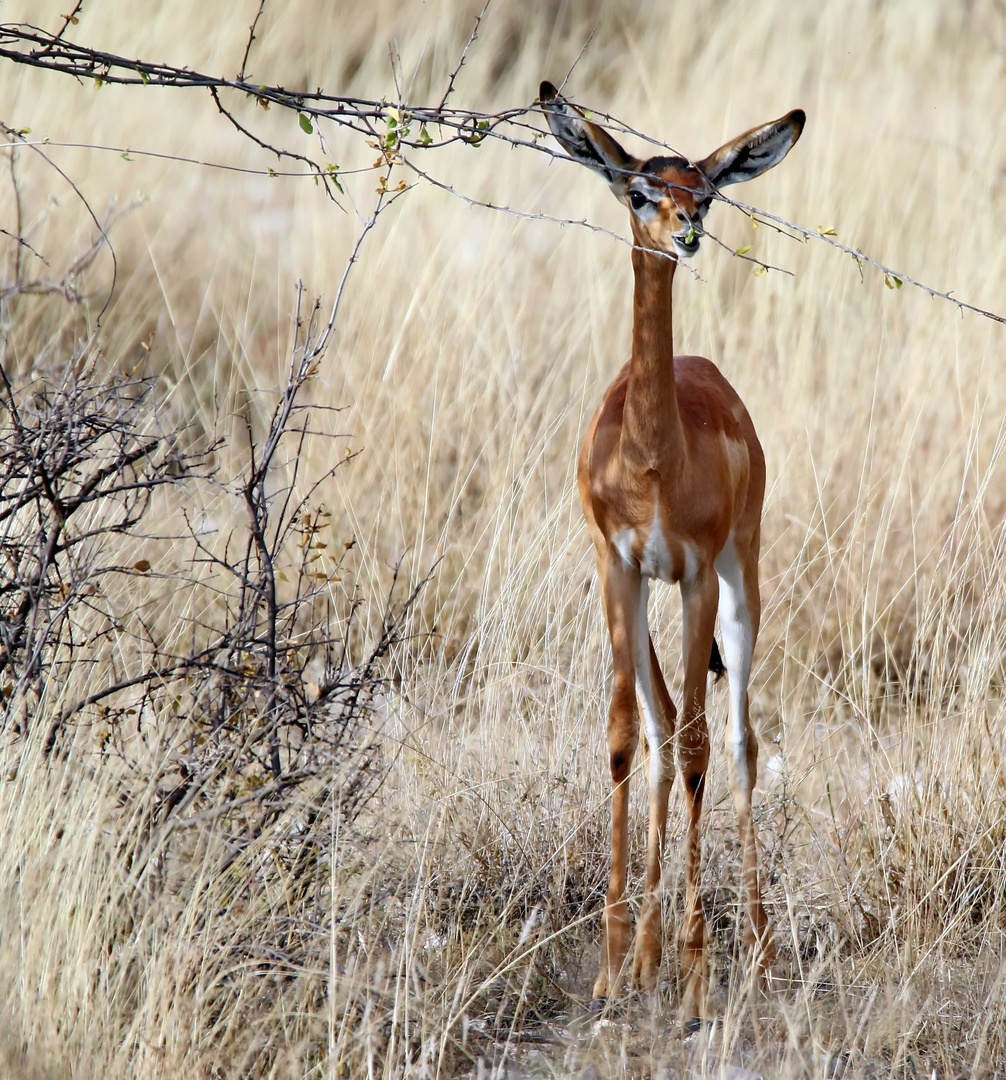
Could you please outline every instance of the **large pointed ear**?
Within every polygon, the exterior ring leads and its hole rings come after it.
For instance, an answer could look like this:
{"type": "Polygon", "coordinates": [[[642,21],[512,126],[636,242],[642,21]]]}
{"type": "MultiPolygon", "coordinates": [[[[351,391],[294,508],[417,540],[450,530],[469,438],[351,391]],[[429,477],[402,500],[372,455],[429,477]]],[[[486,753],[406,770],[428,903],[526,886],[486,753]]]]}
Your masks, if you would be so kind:
{"type": "Polygon", "coordinates": [[[540,102],[554,136],[571,157],[602,175],[613,191],[620,198],[625,196],[632,173],[638,170],[641,162],[627,153],[604,129],[588,121],[580,110],[566,101],[549,81],[540,84],[540,102]]]}
{"type": "Polygon", "coordinates": [[[796,109],[781,118],[751,130],[719,148],[701,162],[695,162],[696,166],[716,188],[752,179],[778,164],[786,155],[799,138],[807,118],[803,110],[796,109]]]}

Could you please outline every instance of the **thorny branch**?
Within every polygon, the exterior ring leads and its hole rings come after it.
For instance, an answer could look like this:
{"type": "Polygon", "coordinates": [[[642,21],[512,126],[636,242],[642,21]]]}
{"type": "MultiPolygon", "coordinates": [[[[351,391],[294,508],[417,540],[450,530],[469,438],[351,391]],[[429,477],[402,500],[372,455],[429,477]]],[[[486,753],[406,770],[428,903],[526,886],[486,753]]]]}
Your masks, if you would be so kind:
{"type": "MultiPolygon", "coordinates": [[[[321,91],[291,91],[282,87],[255,83],[241,77],[229,78],[206,75],[187,68],[132,59],[65,41],[26,24],[0,24],[0,56],[16,63],[94,80],[100,83],[203,89],[209,91],[234,90],[264,105],[292,109],[316,119],[327,119],[338,125],[372,137],[384,134],[388,105],[386,101],[328,94],[321,91]]],[[[474,132],[481,141],[487,130],[483,123],[495,124],[518,119],[534,110],[522,107],[495,114],[437,106],[408,106],[409,116],[419,125],[435,125],[451,132],[443,141],[471,141],[474,132]]],[[[417,146],[430,145],[417,134],[414,139],[402,139],[403,144],[417,146]]]]}
{"type": "MultiPolygon", "coordinates": [[[[339,188],[337,171],[305,155],[265,141],[238,120],[220,95],[234,91],[267,106],[294,110],[313,125],[322,120],[377,142],[388,165],[405,151],[433,150],[459,141],[476,147],[489,138],[561,158],[566,156],[541,143],[541,132],[534,120],[538,105],[518,107],[492,113],[448,107],[448,101],[489,4],[483,6],[439,104],[400,103],[393,107],[386,101],[254,83],[245,76],[248,58],[265,5],[262,0],[250,28],[240,72],[236,78],[217,77],[173,65],[153,63],[79,45],[63,37],[82,6],[79,2],[55,35],[28,24],[0,24],[0,56],[16,63],[106,83],[197,89],[209,91],[219,112],[241,133],[278,158],[300,161],[334,200],[333,187],[339,188]]],[[[757,221],[780,225],[804,240],[819,240],[898,281],[906,283],[964,310],[1006,325],[1006,316],[958,299],[951,291],[937,289],[825,234],[717,193],[714,197],[757,221]]],[[[438,184],[474,205],[481,205],[519,216],[594,228],[589,222],[557,219],[468,198],[449,185],[438,184]]],[[[615,132],[630,134],[675,153],[674,148],[652,139],[603,112],[593,112],[592,121],[615,132]]],[[[744,253],[734,253],[767,271],[781,269],[744,253]]],[[[435,184],[427,171],[407,162],[419,177],[435,184]]]]}
{"type": "Polygon", "coordinates": [[[772,222],[798,233],[802,239],[810,239],[821,240],[842,252],[851,256],[859,263],[865,262],[890,277],[896,278],[925,292],[930,296],[948,301],[962,311],[969,311],[1002,324],[1006,324],[1006,316],[972,305],[953,296],[951,292],[942,292],[923,283],[900,270],[895,269],[865,254],[862,250],[842,244],[832,236],[817,230],[812,230],[747,204],[732,199],[722,199],[726,202],[758,220],[764,219],[768,222],[772,222]]]}
{"type": "Polygon", "coordinates": [[[307,156],[294,151],[276,147],[261,139],[246,127],[240,123],[230,110],[225,107],[222,102],[216,88],[210,87],[210,93],[219,113],[227,119],[238,132],[263,149],[273,152],[280,159],[287,158],[305,163],[316,177],[323,183],[326,192],[333,201],[337,201],[332,192],[332,179],[329,173],[318,168],[315,162],[307,156]]]}
{"type": "Polygon", "coordinates": [[[456,80],[466,60],[469,51],[472,45],[477,38],[480,25],[490,5],[491,0],[485,0],[485,4],[477,16],[472,30],[463,48],[457,64],[449,76],[447,87],[439,105],[437,111],[442,113],[454,89],[456,80]]]}
{"type": "Polygon", "coordinates": [[[238,76],[239,80],[244,81],[246,76],[246,70],[252,46],[257,37],[255,33],[266,6],[266,0],[260,0],[259,8],[249,29],[249,35],[238,76]]]}
{"type": "Polygon", "coordinates": [[[54,41],[61,41],[65,33],[71,25],[76,25],[79,21],[78,16],[83,7],[84,0],[77,0],[74,6],[68,14],[63,16],[64,22],[60,29],[54,36],[54,41]]]}
{"type": "Polygon", "coordinates": [[[48,676],[76,660],[71,645],[79,608],[93,609],[100,595],[99,580],[108,571],[101,539],[132,531],[147,513],[154,491],[201,467],[202,459],[179,454],[151,416],[149,385],[122,380],[96,386],[67,372],[59,376],[35,375],[18,388],[1,366],[0,427],[3,437],[0,453],[0,553],[4,562],[0,584],[0,679],[6,726],[12,721],[11,707],[29,695],[42,696],[48,676]]]}

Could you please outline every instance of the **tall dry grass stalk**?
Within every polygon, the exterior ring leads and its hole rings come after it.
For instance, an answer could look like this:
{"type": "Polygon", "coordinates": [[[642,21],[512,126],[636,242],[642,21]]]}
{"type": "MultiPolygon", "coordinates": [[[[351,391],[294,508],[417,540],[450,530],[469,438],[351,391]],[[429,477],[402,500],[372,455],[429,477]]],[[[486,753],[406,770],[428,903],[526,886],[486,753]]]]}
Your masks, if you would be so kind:
{"type": "MultiPolygon", "coordinates": [[[[752,686],[762,750],[756,808],[783,987],[764,1001],[751,995],[733,940],[739,870],[722,756],[715,753],[707,797],[704,877],[720,1024],[683,1042],[676,1025],[673,949],[660,1002],[632,1004],[599,1025],[585,1019],[605,879],[608,781],[604,747],[608,650],[573,479],[578,440],[604,385],[628,353],[631,279],[627,249],[604,236],[479,210],[420,184],[381,218],[351,278],[334,345],[310,391],[358,456],[322,489],[338,542],[355,538],[342,588],[382,600],[401,556],[413,581],[432,573],[395,662],[399,688],[376,721],[389,772],[377,801],[350,826],[333,816],[316,893],[307,899],[271,865],[268,845],[215,883],[213,837],[196,833],[156,894],[141,891],[120,853],[155,784],[120,806],[121,767],[138,766],[128,744],[114,769],[84,725],[70,759],[44,762],[34,741],[7,738],[0,784],[0,993],[5,1075],[51,1077],[483,1075],[509,1061],[510,1076],[726,1075],[724,1064],[778,1077],[1002,1075],[1006,1054],[1006,772],[1006,635],[1003,329],[884,279],[820,244],[794,242],[720,206],[707,224],[723,241],[795,272],[763,278],[710,242],[676,286],[676,347],[715,359],[746,400],[769,459],[761,585],[765,611],[752,686]]],[[[792,157],[743,196],[989,309],[1006,309],[1006,14],[998,0],[956,6],[891,3],[538,4],[498,0],[470,53],[456,93],[474,108],[530,102],[541,77],[561,79],[597,25],[571,83],[572,94],[697,157],[747,127],[803,105],[809,124],[792,157]]],[[[270,411],[288,359],[295,280],[330,297],[374,192],[372,176],[348,177],[344,213],[308,181],[249,176],[131,155],[51,146],[48,151],[96,207],[143,197],[114,234],[120,272],[99,340],[108,367],[156,375],[168,406],[205,431],[236,435],[248,395],[260,416],[270,411]]],[[[267,7],[249,71],[266,81],[394,97],[388,41],[417,100],[437,95],[465,42],[477,3],[330,5],[300,1],[267,7]]],[[[230,129],[207,96],[95,87],[6,65],[0,72],[5,122],[56,142],[105,144],[262,168],[273,163],[230,129]]],[[[108,50],[223,72],[237,70],[255,5],[123,5],[93,0],[72,35],[108,50]]],[[[627,230],[605,187],[579,169],[490,143],[438,156],[433,172],[471,196],[627,230]]],[[[4,366],[21,372],[63,360],[100,307],[25,296],[3,307],[4,366]]],[[[89,238],[90,223],[61,179],[24,151],[18,161],[31,243],[60,271],[89,238]]],[[[657,647],[677,685],[678,599],[656,591],[657,647]]],[[[676,845],[685,822],[672,797],[665,924],[671,941],[681,895],[676,845]]],[[[1,16],[55,26],[65,2],[6,0],[1,16]]],[[[347,174],[374,153],[331,132],[331,156],[347,174]]],[[[322,475],[333,445],[319,438],[304,447],[302,476],[322,475]]],[[[156,597],[159,624],[188,618],[187,597],[156,597]]],[[[124,617],[152,601],[142,576],[119,598],[124,617]]],[[[261,131],[289,142],[292,117],[260,115],[261,131]]],[[[723,732],[725,692],[710,697],[713,741],[723,732]]],[[[246,452],[234,436],[220,463],[233,475],[246,452]]],[[[170,756],[170,728],[143,753],[170,756]]],[[[5,187],[0,214],[6,228],[14,207],[5,187]]],[[[638,883],[643,813],[632,852],[638,883]]]]}

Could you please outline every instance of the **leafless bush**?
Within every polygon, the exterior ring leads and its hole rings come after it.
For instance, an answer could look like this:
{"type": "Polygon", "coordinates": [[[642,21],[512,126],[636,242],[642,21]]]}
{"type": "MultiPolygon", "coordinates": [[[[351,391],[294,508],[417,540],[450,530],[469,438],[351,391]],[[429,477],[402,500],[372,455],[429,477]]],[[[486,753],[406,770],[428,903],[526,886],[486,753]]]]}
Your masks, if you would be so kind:
{"type": "Polygon", "coordinates": [[[371,729],[374,705],[386,686],[382,664],[402,634],[403,618],[416,593],[397,605],[391,595],[369,646],[355,628],[360,597],[352,595],[339,607],[332,594],[351,540],[320,570],[332,514],[314,498],[321,483],[351,459],[345,456],[301,492],[300,462],[313,412],[297,400],[316,370],[327,336],[316,304],[304,321],[300,317],[288,380],[260,438],[250,406],[245,412],[249,462],[243,475],[223,479],[214,465],[219,443],[197,444],[159,405],[153,382],[98,374],[97,363],[74,358],[61,370],[16,377],[3,370],[0,409],[0,551],[2,555],[0,647],[4,729],[10,737],[43,737],[46,754],[70,748],[80,723],[101,725],[101,752],[129,763],[134,783],[138,746],[145,745],[144,719],[168,726],[173,779],[150,814],[150,825],[213,821],[226,828],[231,859],[288,809],[295,789],[307,832],[326,808],[354,817],[380,781],[379,751],[371,729]],[[140,539],[188,545],[188,554],[168,586],[205,594],[184,626],[120,609],[116,588],[126,577],[151,576],[151,561],[122,554],[140,539]],[[180,536],[153,527],[155,492],[170,486],[191,506],[206,491],[242,510],[246,526],[222,540],[189,513],[180,536]],[[110,659],[107,643],[113,631],[119,638],[117,663],[110,659]]]}
{"type": "MultiPolygon", "coordinates": [[[[250,403],[245,412],[246,467],[233,477],[221,476],[221,442],[200,442],[159,402],[154,382],[100,375],[96,361],[18,377],[1,370],[0,471],[3,733],[9,745],[40,746],[53,765],[104,778],[116,807],[115,867],[99,905],[107,949],[138,940],[175,910],[208,910],[220,968],[211,975],[212,1007],[237,1022],[281,993],[291,971],[319,969],[329,946],[324,915],[330,905],[331,836],[356,820],[376,791],[388,767],[379,739],[391,652],[404,636],[406,617],[420,587],[399,599],[395,588],[366,627],[360,612],[363,598],[350,588],[337,592],[354,540],[334,540],[333,515],[318,499],[319,484],[352,461],[344,452],[323,476],[303,484],[301,463],[316,409],[298,402],[316,369],[328,333],[317,304],[297,326],[292,362],[272,414],[261,424],[250,403]],[[196,597],[182,620],[135,608],[139,577],[159,608],[180,591],[196,597]],[[256,1005],[229,972],[254,963],[263,997],[256,1005]],[[176,549],[173,570],[159,571],[151,561],[167,541],[176,549]],[[230,533],[209,529],[200,509],[211,500],[230,533]],[[189,508],[166,519],[160,514],[166,504],[189,508]],[[233,919],[229,911],[257,911],[256,919],[233,919]]],[[[268,1059],[270,1048],[257,1047],[255,1061],[268,1059]]]]}
{"type": "Polygon", "coordinates": [[[192,519],[186,518],[192,556],[186,584],[212,593],[216,602],[195,607],[210,614],[194,617],[183,636],[195,645],[182,655],[159,643],[159,670],[173,676],[147,682],[148,707],[162,712],[166,703],[179,733],[178,783],[165,796],[162,814],[227,823],[228,863],[290,809],[295,791],[301,852],[315,842],[311,830],[335,807],[342,818],[354,819],[381,780],[382,766],[373,720],[387,686],[383,663],[403,635],[406,615],[421,586],[397,603],[394,587],[368,645],[356,625],[360,597],[351,593],[339,605],[332,590],[341,583],[344,560],[354,541],[338,541],[332,534],[332,514],[316,497],[320,486],[352,457],[340,456],[333,467],[300,489],[302,457],[306,441],[321,434],[309,428],[314,409],[298,405],[298,396],[315,373],[326,336],[317,303],[302,321],[298,301],[297,330],[289,376],[261,438],[257,437],[251,409],[247,410],[248,467],[242,476],[215,482],[231,504],[243,508],[246,527],[227,536],[223,548],[192,519]]]}
{"type": "MultiPolygon", "coordinates": [[[[71,365],[62,371],[29,375],[16,383],[2,370],[3,394],[0,404],[0,546],[2,552],[0,656],[5,728],[13,726],[24,736],[45,705],[58,698],[71,666],[90,664],[88,615],[111,616],[104,600],[107,579],[144,570],[143,565],[125,566],[120,563],[115,538],[135,532],[142,524],[157,488],[206,471],[206,453],[185,453],[162,428],[151,384],[127,379],[97,380],[91,367],[78,374],[71,365]]],[[[79,712],[81,702],[64,711],[79,712]]]]}
{"type": "MultiPolygon", "coordinates": [[[[344,276],[327,317],[298,290],[290,364],[268,410],[269,391],[245,392],[235,446],[182,419],[157,380],[123,375],[104,353],[100,325],[81,341],[82,311],[108,230],[83,203],[98,233],[59,281],[32,277],[28,261],[50,264],[26,239],[15,147],[9,147],[16,216],[4,234],[12,246],[6,284],[0,291],[0,740],[14,763],[38,750],[44,775],[76,777],[108,793],[99,818],[115,838],[95,903],[102,951],[130,950],[179,911],[207,911],[206,922],[188,932],[208,935],[219,963],[209,975],[208,1008],[238,1025],[282,997],[291,971],[320,971],[329,950],[333,837],[355,827],[390,767],[380,732],[390,696],[391,653],[405,636],[409,611],[422,585],[402,591],[395,571],[388,594],[374,603],[354,585],[349,563],[356,542],[321,496],[322,487],[354,458],[325,421],[336,411],[309,402],[309,386],[324,358],[345,286],[344,276]],[[44,349],[25,343],[23,316],[37,314],[40,293],[69,306],[47,329],[44,349]],[[331,467],[305,478],[308,450],[322,438],[335,442],[331,467]],[[252,1002],[237,972],[252,964],[263,997],[252,1002]]],[[[118,992],[135,994],[137,971],[127,963],[116,973],[118,992]]],[[[382,192],[359,242],[395,194],[382,192]]],[[[324,981],[306,979],[304,993],[323,994],[324,981]]],[[[273,1049],[250,1049],[256,1062],[273,1049]]],[[[353,836],[366,847],[365,826],[353,836]]]]}

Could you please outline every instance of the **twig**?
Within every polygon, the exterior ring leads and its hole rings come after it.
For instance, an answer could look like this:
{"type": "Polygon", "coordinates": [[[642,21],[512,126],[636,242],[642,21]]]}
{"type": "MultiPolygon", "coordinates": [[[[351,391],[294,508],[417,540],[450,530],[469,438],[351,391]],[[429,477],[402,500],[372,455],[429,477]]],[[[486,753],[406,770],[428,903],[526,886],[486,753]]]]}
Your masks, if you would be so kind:
{"type": "Polygon", "coordinates": [[[558,90],[561,93],[586,51],[597,31],[596,24],[588,36],[575,59],[568,70],[565,76],[559,85],[558,90]]]}
{"type": "Polygon", "coordinates": [[[246,68],[253,42],[256,40],[255,35],[256,30],[263,13],[267,0],[260,0],[259,7],[250,27],[246,46],[237,78],[241,82],[245,81],[246,75],[246,68]]]}
{"type": "Polygon", "coordinates": [[[78,0],[68,15],[63,16],[64,22],[59,31],[54,35],[52,43],[47,48],[44,52],[48,52],[57,42],[61,41],[64,34],[70,25],[76,25],[79,21],[77,17],[81,11],[83,6],[84,0],[78,0]]]}
{"type": "Polygon", "coordinates": [[[20,286],[22,282],[23,254],[20,241],[23,235],[23,210],[21,192],[16,170],[17,152],[13,138],[10,138],[10,152],[9,169],[15,200],[15,230],[19,242],[15,250],[14,265],[14,279],[15,285],[20,286]]]}
{"type": "Polygon", "coordinates": [[[707,237],[720,247],[735,257],[753,263],[767,271],[775,271],[795,278],[794,271],[769,263],[767,263],[756,257],[734,249],[725,243],[720,238],[703,226],[701,235],[707,237]]]}
{"type": "Polygon", "coordinates": [[[682,262],[674,254],[638,247],[623,235],[583,219],[563,218],[541,212],[521,211],[505,205],[477,199],[467,195],[445,182],[438,179],[420,168],[407,158],[403,158],[403,163],[427,183],[451,195],[470,206],[497,211],[522,220],[546,222],[563,226],[572,226],[611,238],[634,250],[648,250],[651,254],[675,261],[700,281],[704,280],[695,268],[686,262],[682,262]]]}
{"type": "Polygon", "coordinates": [[[314,177],[321,180],[325,190],[330,199],[340,205],[332,192],[327,173],[308,157],[299,153],[277,147],[261,139],[239,122],[227,108],[222,104],[216,87],[210,87],[210,93],[219,112],[243,135],[260,147],[273,153],[281,160],[287,158],[305,163],[313,172],[314,177]]]}
{"type": "Polygon", "coordinates": [[[819,231],[806,228],[785,219],[744,203],[718,194],[720,200],[739,209],[749,216],[757,215],[792,230],[805,238],[822,241],[839,250],[852,256],[857,262],[864,262],[883,272],[887,276],[894,277],[923,291],[932,297],[948,301],[962,311],[966,310],[1002,324],[1006,325],[1006,317],[957,299],[950,291],[942,292],[915,279],[903,271],[895,269],[865,254],[859,249],[854,249],[819,231]]]}
{"type": "Polygon", "coordinates": [[[60,731],[67,721],[86,708],[133,687],[141,685],[148,685],[155,681],[165,681],[182,672],[190,665],[184,660],[172,666],[145,671],[139,675],[120,680],[77,701],[66,707],[51,721],[43,746],[43,753],[47,757],[51,754],[60,731]]]}
{"type": "Polygon", "coordinates": [[[312,361],[318,358],[325,349],[332,334],[345,291],[349,275],[358,258],[360,249],[366,237],[374,226],[380,213],[394,203],[407,189],[397,192],[382,192],[372,214],[365,222],[356,240],[344,267],[327,322],[312,351],[312,361]]]}
{"type": "Polygon", "coordinates": [[[13,240],[19,245],[25,248],[46,266],[50,265],[46,259],[22,237],[5,229],[0,228],[0,235],[4,235],[13,240]]]}
{"type": "Polygon", "coordinates": [[[459,58],[457,65],[450,74],[447,87],[436,111],[442,114],[450,96],[454,90],[455,82],[465,62],[469,49],[477,38],[479,27],[482,19],[493,0],[485,0],[483,7],[476,18],[473,28],[459,58]]]}
{"type": "MultiPolygon", "coordinates": [[[[155,151],[139,149],[129,146],[114,146],[102,144],[44,139],[36,141],[26,139],[22,145],[30,147],[37,146],[84,149],[115,154],[128,159],[134,156],[194,165],[211,169],[255,176],[266,176],[274,178],[301,178],[316,179],[318,174],[317,166],[312,161],[311,168],[307,171],[288,171],[270,168],[256,168],[236,165],[155,151]]],[[[339,170],[338,174],[340,178],[364,172],[374,172],[372,165],[363,168],[339,170]]]]}
{"type": "Polygon", "coordinates": [[[112,277],[107,297],[95,321],[93,333],[97,332],[100,327],[102,319],[111,301],[117,280],[118,264],[116,255],[105,228],[99,220],[89,203],[75,182],[35,144],[28,144],[21,133],[0,122],[0,131],[4,132],[12,142],[16,141],[28,146],[59,174],[77,196],[97,228],[103,244],[107,245],[112,262],[112,277]]]}

